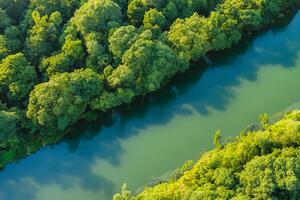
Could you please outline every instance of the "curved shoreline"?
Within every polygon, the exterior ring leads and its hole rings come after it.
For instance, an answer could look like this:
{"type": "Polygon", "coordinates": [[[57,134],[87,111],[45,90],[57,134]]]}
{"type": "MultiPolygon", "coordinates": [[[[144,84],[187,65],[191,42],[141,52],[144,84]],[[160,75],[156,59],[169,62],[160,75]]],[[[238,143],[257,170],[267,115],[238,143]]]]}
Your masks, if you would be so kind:
{"type": "MultiPolygon", "coordinates": [[[[72,128],[69,130],[64,132],[63,134],[50,137],[47,137],[38,135],[34,137],[30,138],[32,140],[22,143],[16,144],[11,150],[4,153],[0,153],[0,167],[3,168],[6,164],[14,162],[23,158],[37,151],[42,147],[46,145],[48,145],[56,143],[61,140],[64,136],[70,132],[72,128]]],[[[288,13],[289,10],[284,11],[288,13]]],[[[269,26],[270,25],[263,27],[264,30],[264,28],[269,26]]]]}

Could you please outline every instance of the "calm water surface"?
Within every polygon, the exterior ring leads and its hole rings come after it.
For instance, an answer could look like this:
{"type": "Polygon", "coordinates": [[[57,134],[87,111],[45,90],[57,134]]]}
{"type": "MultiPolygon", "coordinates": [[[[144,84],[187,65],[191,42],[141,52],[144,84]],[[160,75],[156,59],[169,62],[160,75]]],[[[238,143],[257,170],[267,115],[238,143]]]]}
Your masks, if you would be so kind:
{"type": "Polygon", "coordinates": [[[58,144],[46,147],[29,157],[14,164],[7,166],[0,174],[0,200],[108,200],[121,186],[126,181],[131,189],[135,191],[151,181],[156,177],[163,175],[181,165],[186,159],[197,159],[203,150],[211,148],[213,135],[217,129],[221,129],[224,137],[236,135],[239,131],[249,124],[256,121],[258,115],[262,113],[274,114],[300,100],[300,39],[299,35],[300,27],[300,12],[282,25],[277,26],[253,39],[246,41],[221,55],[209,55],[213,65],[204,71],[204,63],[197,63],[183,75],[179,75],[159,92],[138,100],[114,114],[106,116],[92,124],[78,125],[78,133],[70,136],[58,144]]]}

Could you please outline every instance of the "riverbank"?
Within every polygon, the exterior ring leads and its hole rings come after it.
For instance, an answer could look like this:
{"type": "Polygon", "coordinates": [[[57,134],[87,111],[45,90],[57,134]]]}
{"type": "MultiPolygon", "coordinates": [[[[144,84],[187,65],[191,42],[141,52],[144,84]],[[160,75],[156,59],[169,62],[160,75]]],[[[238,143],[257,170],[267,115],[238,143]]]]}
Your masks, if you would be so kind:
{"type": "MultiPolygon", "coordinates": [[[[67,132],[66,131],[59,135],[49,137],[44,135],[44,136],[33,134],[29,136],[18,138],[19,139],[12,142],[9,142],[8,147],[9,150],[7,152],[7,148],[3,148],[2,153],[0,153],[0,155],[1,166],[3,166],[8,163],[17,160],[22,157],[26,156],[31,153],[37,150],[44,145],[54,143],[60,140],[67,132]]],[[[23,134],[17,134],[20,136],[23,134]]]]}
{"type": "Polygon", "coordinates": [[[76,132],[72,132],[57,144],[44,147],[32,155],[18,162],[8,165],[0,172],[0,183],[2,198],[12,200],[47,200],[51,199],[80,200],[84,199],[95,200],[110,200],[115,193],[119,191],[123,183],[127,182],[130,189],[136,191],[150,182],[154,178],[180,167],[187,159],[198,160],[201,153],[206,152],[213,148],[213,136],[217,129],[221,130],[223,139],[233,137],[249,124],[257,121],[257,117],[262,113],[267,113],[271,115],[285,109],[300,99],[299,86],[300,62],[299,57],[300,45],[299,40],[300,12],[293,16],[280,20],[266,31],[242,41],[234,49],[223,52],[219,55],[208,55],[214,65],[203,71],[205,64],[201,62],[194,63],[184,74],[179,74],[160,90],[146,97],[137,99],[132,103],[122,107],[110,117],[106,115],[94,122],[78,124],[75,128],[76,132]]]}
{"type": "Polygon", "coordinates": [[[300,110],[294,110],[277,122],[273,124],[269,124],[265,117],[261,120],[262,129],[241,134],[228,143],[224,144],[218,139],[215,142],[215,149],[204,154],[201,157],[194,165],[187,164],[176,171],[180,172],[178,176],[167,182],[160,183],[155,186],[145,188],[138,196],[133,197],[126,187],[123,187],[122,192],[114,196],[113,200],[131,200],[138,199],[142,200],[161,199],[230,199],[250,199],[254,198],[263,199],[273,198],[284,199],[296,199],[300,198],[299,178],[300,148],[300,134],[299,130],[300,122],[300,110]]]}

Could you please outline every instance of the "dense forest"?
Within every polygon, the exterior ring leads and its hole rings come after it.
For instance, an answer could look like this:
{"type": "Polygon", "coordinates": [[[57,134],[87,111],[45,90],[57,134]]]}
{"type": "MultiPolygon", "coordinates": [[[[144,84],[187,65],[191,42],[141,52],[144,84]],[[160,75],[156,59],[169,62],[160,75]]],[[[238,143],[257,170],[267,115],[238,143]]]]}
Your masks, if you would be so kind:
{"type": "Polygon", "coordinates": [[[245,131],[228,143],[223,145],[218,131],[215,137],[215,149],[204,154],[194,165],[189,161],[180,169],[176,170],[173,177],[169,182],[161,183],[153,187],[147,188],[136,197],[132,196],[124,185],[122,193],[114,195],[114,200],[158,200],[162,199],[167,200],[194,200],[205,199],[209,200],[218,199],[251,200],[249,199],[265,200],[269,199],[292,200],[300,199],[300,111],[297,110],[287,114],[282,120],[270,125],[267,115],[261,116],[261,129],[245,131]]]}
{"type": "Polygon", "coordinates": [[[295,4],[299,0],[226,0],[220,1],[198,0],[165,0],[155,1],[133,0],[129,1],[123,0],[0,0],[0,162],[0,166],[31,153],[43,145],[56,141],[65,134],[67,129],[81,119],[92,120],[97,115],[105,115],[105,112],[125,103],[131,102],[134,97],[143,95],[155,91],[178,72],[183,72],[188,68],[191,61],[200,59],[208,52],[230,48],[240,40],[244,33],[248,34],[269,24],[295,4]]]}

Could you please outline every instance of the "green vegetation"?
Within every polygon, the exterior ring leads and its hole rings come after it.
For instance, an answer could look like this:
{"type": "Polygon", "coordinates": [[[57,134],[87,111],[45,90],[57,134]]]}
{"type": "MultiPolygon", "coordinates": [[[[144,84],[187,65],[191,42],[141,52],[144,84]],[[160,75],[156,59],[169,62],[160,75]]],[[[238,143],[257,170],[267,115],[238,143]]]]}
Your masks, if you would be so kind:
{"type": "Polygon", "coordinates": [[[176,73],[185,71],[188,67],[190,61],[199,59],[210,51],[216,51],[228,48],[237,43],[245,32],[249,33],[271,23],[279,16],[300,0],[225,0],[221,1],[197,0],[172,0],[152,1],[132,0],[128,2],[123,0],[0,0],[0,120],[0,166],[28,154],[44,144],[58,140],[67,132],[69,127],[81,119],[87,119],[90,113],[102,113],[123,104],[131,102],[134,97],[147,94],[158,89],[176,73]]]}
{"type": "MultiPolygon", "coordinates": [[[[261,117],[262,121],[261,123],[262,129],[258,131],[252,131],[242,134],[221,148],[217,145],[215,149],[204,154],[192,167],[186,164],[179,171],[181,176],[164,183],[161,183],[155,186],[147,188],[134,198],[124,185],[121,194],[114,195],[114,200],[158,200],[162,199],[183,200],[210,199],[225,199],[246,200],[255,199],[259,200],[272,199],[284,199],[295,200],[300,198],[300,111],[298,110],[288,114],[281,120],[273,124],[267,124],[265,120],[266,116],[261,117]]],[[[220,135],[218,130],[216,135],[220,135]]]]}

